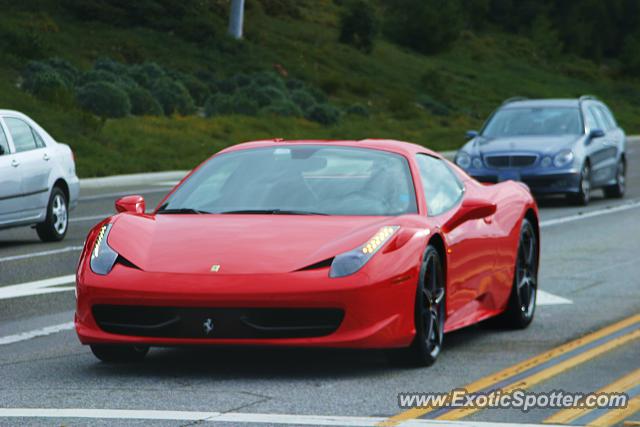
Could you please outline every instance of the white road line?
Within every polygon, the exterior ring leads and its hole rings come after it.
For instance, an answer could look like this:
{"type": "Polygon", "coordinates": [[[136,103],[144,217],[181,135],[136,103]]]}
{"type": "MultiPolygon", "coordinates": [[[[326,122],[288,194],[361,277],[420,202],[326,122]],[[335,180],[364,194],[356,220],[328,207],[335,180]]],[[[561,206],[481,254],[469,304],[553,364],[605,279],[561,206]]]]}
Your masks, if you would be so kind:
{"type": "Polygon", "coordinates": [[[607,207],[587,212],[541,221],[540,228],[552,226],[583,219],[591,218],[603,215],[620,212],[640,207],[640,200],[635,200],[635,201],[611,207],[607,207]]]}
{"type": "MultiPolygon", "coordinates": [[[[273,414],[237,413],[177,411],[142,410],[102,409],[8,408],[0,408],[0,417],[37,418],[74,418],[97,419],[189,421],[195,421],[219,423],[249,423],[299,425],[314,426],[347,426],[372,427],[385,420],[385,418],[379,417],[333,416],[305,415],[273,414]]],[[[506,427],[553,427],[553,425],[484,422],[472,421],[445,421],[416,419],[401,423],[403,427],[451,427],[455,426],[468,427],[487,427],[491,426],[506,427]]]]}
{"type": "Polygon", "coordinates": [[[67,284],[75,283],[75,275],[68,275],[41,280],[19,284],[0,287],[0,300],[9,299],[19,297],[38,295],[74,290],[76,286],[59,286],[67,284]]]}
{"type": "Polygon", "coordinates": [[[536,303],[538,306],[553,305],[558,305],[570,304],[574,303],[570,300],[548,292],[541,290],[537,291],[536,303]]]}
{"type": "Polygon", "coordinates": [[[18,255],[9,256],[0,258],[0,262],[14,261],[19,260],[51,255],[82,250],[83,246],[69,246],[63,248],[50,250],[46,251],[36,252],[18,255]]]}
{"type": "Polygon", "coordinates": [[[46,336],[52,334],[67,330],[70,330],[74,328],[74,324],[75,323],[71,322],[64,323],[50,326],[43,328],[22,333],[8,336],[0,337],[0,345],[4,345],[11,344],[32,339],[38,337],[46,336]]]}

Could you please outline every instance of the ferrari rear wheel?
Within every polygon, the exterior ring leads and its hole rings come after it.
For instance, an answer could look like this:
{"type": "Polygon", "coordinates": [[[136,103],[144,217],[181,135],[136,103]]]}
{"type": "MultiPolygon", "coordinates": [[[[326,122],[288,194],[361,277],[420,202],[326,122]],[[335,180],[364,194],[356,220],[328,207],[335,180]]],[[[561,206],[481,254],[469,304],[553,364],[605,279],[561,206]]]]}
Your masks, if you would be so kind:
{"type": "Polygon", "coordinates": [[[103,362],[114,363],[120,363],[141,361],[145,357],[149,350],[149,347],[145,346],[125,345],[104,345],[90,345],[91,350],[95,356],[103,362]]]}
{"type": "Polygon", "coordinates": [[[442,265],[439,253],[433,246],[429,245],[424,254],[416,296],[415,305],[415,323],[416,335],[411,346],[400,353],[402,361],[415,366],[430,366],[435,362],[441,350],[444,332],[445,308],[445,283],[442,265]]]}
{"type": "Polygon", "coordinates": [[[514,274],[514,280],[510,298],[506,312],[502,315],[501,324],[512,329],[523,329],[527,327],[533,319],[536,306],[537,288],[538,253],[538,242],[533,225],[525,218],[521,224],[520,238],[516,260],[516,264],[514,274]]]}

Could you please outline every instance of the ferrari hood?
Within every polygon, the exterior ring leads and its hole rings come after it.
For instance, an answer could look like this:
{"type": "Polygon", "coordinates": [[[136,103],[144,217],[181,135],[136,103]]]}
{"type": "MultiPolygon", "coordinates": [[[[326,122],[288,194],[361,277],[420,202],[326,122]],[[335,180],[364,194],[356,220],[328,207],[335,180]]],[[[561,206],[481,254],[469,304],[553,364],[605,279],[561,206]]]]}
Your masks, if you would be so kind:
{"type": "Polygon", "coordinates": [[[547,154],[554,154],[566,148],[570,148],[579,137],[576,135],[566,135],[564,136],[529,136],[502,138],[484,139],[486,138],[478,139],[476,145],[480,153],[484,155],[493,153],[516,152],[520,151],[527,152],[533,152],[547,154]]]}
{"type": "Polygon", "coordinates": [[[261,274],[291,272],[327,259],[361,245],[382,226],[390,223],[388,217],[349,217],[270,215],[173,215],[168,214],[140,216],[122,213],[117,218],[108,237],[108,244],[123,257],[145,271],[175,273],[209,273],[216,268],[218,274],[261,274]]]}

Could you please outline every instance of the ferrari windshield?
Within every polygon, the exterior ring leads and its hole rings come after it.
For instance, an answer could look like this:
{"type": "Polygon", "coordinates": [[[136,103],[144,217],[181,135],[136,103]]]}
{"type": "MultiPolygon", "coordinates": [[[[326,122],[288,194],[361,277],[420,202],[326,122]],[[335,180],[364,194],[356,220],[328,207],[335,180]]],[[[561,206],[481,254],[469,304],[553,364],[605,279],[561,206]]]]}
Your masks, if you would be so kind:
{"type": "Polygon", "coordinates": [[[547,135],[551,136],[568,135],[577,135],[583,133],[582,124],[578,108],[559,107],[527,108],[517,107],[519,108],[508,108],[497,111],[492,117],[482,132],[482,136],[493,138],[517,136],[547,135]]]}
{"type": "Polygon", "coordinates": [[[347,147],[291,144],[291,146],[278,146],[235,151],[215,156],[206,163],[178,188],[159,209],[157,213],[220,213],[265,214],[373,215],[388,216],[417,212],[414,188],[407,160],[401,155],[377,150],[347,147]]]}

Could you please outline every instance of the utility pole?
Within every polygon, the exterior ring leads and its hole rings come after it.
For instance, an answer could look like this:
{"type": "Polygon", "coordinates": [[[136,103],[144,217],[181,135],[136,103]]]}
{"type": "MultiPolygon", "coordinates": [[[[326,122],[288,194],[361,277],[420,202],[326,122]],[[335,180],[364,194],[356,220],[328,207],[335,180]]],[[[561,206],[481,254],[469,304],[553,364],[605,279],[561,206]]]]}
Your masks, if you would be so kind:
{"type": "Polygon", "coordinates": [[[228,32],[234,39],[238,40],[243,37],[244,2],[244,0],[232,0],[231,4],[231,8],[229,22],[229,27],[228,32]]]}

